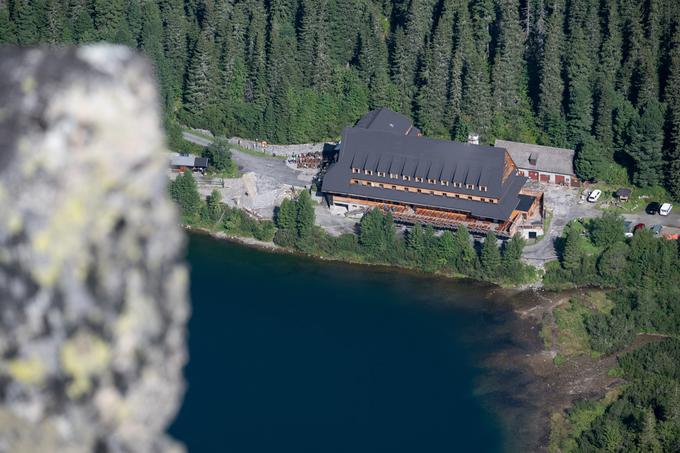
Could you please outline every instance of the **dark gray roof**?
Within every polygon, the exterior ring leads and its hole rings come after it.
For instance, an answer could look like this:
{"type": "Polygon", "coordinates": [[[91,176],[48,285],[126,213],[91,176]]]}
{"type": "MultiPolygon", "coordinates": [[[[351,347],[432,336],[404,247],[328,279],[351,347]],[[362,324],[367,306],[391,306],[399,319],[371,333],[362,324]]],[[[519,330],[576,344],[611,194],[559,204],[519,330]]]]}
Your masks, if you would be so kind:
{"type": "Polygon", "coordinates": [[[366,129],[377,131],[390,132],[402,135],[409,135],[416,136],[420,134],[420,130],[412,125],[408,117],[385,108],[381,108],[370,112],[365,115],[356,123],[356,127],[366,129]]]}
{"type": "Polygon", "coordinates": [[[519,197],[519,203],[516,209],[519,211],[528,212],[535,200],[535,197],[529,195],[521,194],[517,197],[519,197]]]}
{"type": "Polygon", "coordinates": [[[506,148],[518,168],[567,175],[574,175],[573,163],[575,152],[574,150],[501,140],[495,140],[495,147],[506,148]],[[530,162],[530,160],[535,161],[535,165],[530,162]]]}
{"type": "Polygon", "coordinates": [[[420,137],[408,136],[359,128],[348,128],[343,131],[338,161],[332,164],[325,176],[322,188],[324,192],[364,197],[467,212],[477,217],[506,220],[519,203],[518,193],[527,179],[512,173],[502,182],[505,165],[505,150],[489,146],[466,144],[420,137]],[[450,181],[447,189],[461,194],[500,199],[498,204],[419,193],[349,184],[353,176],[352,167],[362,169],[361,179],[388,184],[403,184],[402,175],[409,175],[412,179],[407,184],[413,187],[441,191],[444,187],[440,180],[450,181]],[[398,181],[388,175],[384,177],[377,176],[377,164],[389,161],[390,172],[401,175],[398,181]],[[453,182],[476,185],[474,189],[466,189],[465,186],[453,188],[453,182]],[[416,175],[425,178],[423,182],[415,182],[416,175]],[[366,175],[362,170],[373,170],[373,175],[366,175]],[[478,185],[486,185],[487,191],[480,191],[478,185]],[[435,184],[426,183],[428,178],[437,180],[435,184]]]}
{"type": "Polygon", "coordinates": [[[196,157],[194,164],[195,167],[198,167],[207,168],[208,166],[209,159],[205,157],[196,157]]]}

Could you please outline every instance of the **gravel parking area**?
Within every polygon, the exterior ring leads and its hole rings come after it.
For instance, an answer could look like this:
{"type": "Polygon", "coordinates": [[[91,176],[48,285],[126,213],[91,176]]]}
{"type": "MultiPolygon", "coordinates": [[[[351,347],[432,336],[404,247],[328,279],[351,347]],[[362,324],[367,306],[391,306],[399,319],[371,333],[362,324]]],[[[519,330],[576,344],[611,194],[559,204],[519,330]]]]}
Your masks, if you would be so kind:
{"type": "Polygon", "coordinates": [[[545,195],[545,206],[552,214],[552,221],[542,240],[535,244],[526,247],[523,255],[525,262],[542,268],[546,262],[557,259],[554,242],[562,233],[567,223],[574,218],[587,217],[599,217],[602,213],[594,204],[581,200],[579,194],[579,189],[555,185],[532,183],[527,185],[527,188],[538,191],[543,191],[545,195]]]}

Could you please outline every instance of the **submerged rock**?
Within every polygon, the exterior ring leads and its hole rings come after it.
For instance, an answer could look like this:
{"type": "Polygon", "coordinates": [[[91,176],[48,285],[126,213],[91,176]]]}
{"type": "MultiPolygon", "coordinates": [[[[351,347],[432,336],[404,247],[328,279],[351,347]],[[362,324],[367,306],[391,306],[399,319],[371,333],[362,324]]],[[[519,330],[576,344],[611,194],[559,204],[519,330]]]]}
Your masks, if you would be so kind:
{"type": "Polygon", "coordinates": [[[180,405],[183,389],[181,370],[186,361],[185,327],[188,314],[187,271],[180,258],[184,242],[174,207],[166,194],[165,160],[157,96],[150,65],[124,47],[99,45],[76,49],[0,49],[0,452],[129,452],[157,452],[182,451],[182,447],[164,434],[180,405]]]}

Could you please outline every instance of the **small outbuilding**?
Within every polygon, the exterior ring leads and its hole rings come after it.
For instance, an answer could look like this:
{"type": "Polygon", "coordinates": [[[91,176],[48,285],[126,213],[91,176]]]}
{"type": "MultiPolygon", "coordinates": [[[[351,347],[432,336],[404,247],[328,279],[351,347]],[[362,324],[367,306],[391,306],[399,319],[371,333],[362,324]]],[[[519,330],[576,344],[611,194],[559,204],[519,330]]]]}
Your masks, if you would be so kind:
{"type": "Polygon", "coordinates": [[[495,140],[495,147],[505,148],[517,167],[519,175],[527,177],[531,180],[539,182],[571,186],[578,186],[579,182],[575,174],[573,165],[575,150],[502,140],[495,140]]]}
{"type": "Polygon", "coordinates": [[[188,169],[192,171],[198,171],[204,173],[207,169],[209,165],[209,159],[204,157],[200,157],[190,154],[185,154],[175,153],[171,156],[170,163],[171,169],[180,172],[182,172],[188,169]]]}
{"type": "Polygon", "coordinates": [[[621,201],[628,201],[632,193],[632,190],[627,188],[619,188],[615,194],[617,198],[621,201]]]}

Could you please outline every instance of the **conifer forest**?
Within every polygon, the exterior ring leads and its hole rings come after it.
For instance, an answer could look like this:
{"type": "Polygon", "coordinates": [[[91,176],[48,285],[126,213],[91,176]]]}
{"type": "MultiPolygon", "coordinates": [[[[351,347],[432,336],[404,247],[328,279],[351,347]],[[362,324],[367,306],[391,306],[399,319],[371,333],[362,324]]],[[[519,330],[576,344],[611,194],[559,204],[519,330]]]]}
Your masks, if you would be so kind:
{"type": "Polygon", "coordinates": [[[210,130],[217,134],[290,143],[337,139],[342,128],[356,121],[367,110],[385,106],[408,115],[429,136],[465,140],[470,132],[478,132],[485,143],[501,138],[577,149],[576,169],[583,179],[633,183],[639,187],[664,185],[676,198],[680,197],[680,7],[672,0],[101,0],[5,0],[0,3],[0,42],[24,45],[82,43],[104,40],[138,47],[155,63],[170,132],[177,133],[178,124],[210,130]]]}

